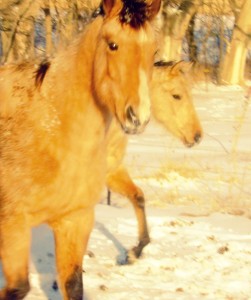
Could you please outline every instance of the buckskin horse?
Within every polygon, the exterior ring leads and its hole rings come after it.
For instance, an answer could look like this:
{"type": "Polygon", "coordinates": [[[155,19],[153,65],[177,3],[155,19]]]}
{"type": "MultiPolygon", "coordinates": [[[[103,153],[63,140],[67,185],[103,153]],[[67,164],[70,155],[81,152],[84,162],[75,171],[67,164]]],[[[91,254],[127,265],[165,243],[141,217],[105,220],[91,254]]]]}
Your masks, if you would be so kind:
{"type": "MultiPolygon", "coordinates": [[[[184,61],[176,62],[168,62],[160,61],[155,64],[151,86],[151,93],[152,115],[158,122],[164,126],[166,130],[181,140],[186,147],[191,147],[200,142],[203,134],[201,125],[193,104],[193,99],[190,90],[190,86],[187,78],[192,64],[184,61]]],[[[142,253],[143,249],[150,241],[145,210],[145,197],[143,192],[132,180],[126,168],[123,164],[123,159],[125,155],[128,138],[121,130],[115,121],[113,121],[108,134],[107,159],[107,168],[106,184],[109,190],[113,192],[118,193],[128,198],[132,204],[138,221],[138,245],[132,248],[127,254],[125,263],[133,263],[142,253]]]]}
{"type": "Polygon", "coordinates": [[[22,300],[30,289],[28,277],[29,271],[29,251],[31,240],[31,228],[42,223],[48,223],[53,230],[55,241],[56,261],[60,287],[65,300],[83,300],[82,261],[94,220],[94,206],[98,202],[102,188],[105,184],[106,164],[106,135],[113,115],[124,132],[134,134],[142,131],[150,118],[150,92],[148,87],[151,79],[156,42],[154,19],[160,8],[160,0],[152,0],[148,4],[147,0],[103,0],[101,13],[93,19],[79,39],[66,50],[62,51],[50,61],[45,61],[36,66],[32,62],[0,67],[0,154],[0,252],[6,284],[0,293],[0,300],[22,300]]]}

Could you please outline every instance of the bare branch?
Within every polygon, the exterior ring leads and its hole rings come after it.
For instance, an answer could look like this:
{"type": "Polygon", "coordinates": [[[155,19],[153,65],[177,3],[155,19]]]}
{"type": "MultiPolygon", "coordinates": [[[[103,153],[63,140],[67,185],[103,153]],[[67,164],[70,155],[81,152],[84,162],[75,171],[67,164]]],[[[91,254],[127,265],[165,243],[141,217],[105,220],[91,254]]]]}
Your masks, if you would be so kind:
{"type": "MultiPolygon", "coordinates": [[[[3,60],[4,63],[7,62],[8,58],[9,58],[10,52],[13,46],[15,39],[18,27],[20,23],[26,15],[28,11],[29,11],[31,7],[34,2],[33,0],[30,0],[28,3],[27,7],[24,10],[19,16],[14,27],[10,41],[11,41],[9,47],[3,60]]],[[[16,1],[14,2],[16,3],[20,3],[23,1],[16,1]]],[[[22,3],[23,4],[24,2],[22,3]]]]}

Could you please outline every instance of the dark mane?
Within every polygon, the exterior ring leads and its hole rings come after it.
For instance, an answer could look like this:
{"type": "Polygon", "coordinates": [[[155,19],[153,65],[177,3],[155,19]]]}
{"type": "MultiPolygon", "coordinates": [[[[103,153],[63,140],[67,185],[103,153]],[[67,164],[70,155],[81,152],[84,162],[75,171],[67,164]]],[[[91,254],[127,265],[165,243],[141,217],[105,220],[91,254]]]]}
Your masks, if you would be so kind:
{"type": "MultiPolygon", "coordinates": [[[[147,19],[148,19],[151,12],[151,5],[147,5],[146,0],[121,0],[123,4],[123,6],[119,14],[119,18],[121,23],[128,24],[132,27],[137,29],[138,28],[144,24],[147,19]]],[[[101,4],[92,14],[92,18],[95,18],[100,15],[104,17],[105,13],[103,9],[102,2],[101,4]]]]}
{"type": "Polygon", "coordinates": [[[143,25],[148,18],[151,7],[147,4],[145,0],[122,0],[123,4],[123,8],[120,12],[119,16],[121,23],[129,24],[134,28],[138,28],[143,25]]]}
{"type": "Polygon", "coordinates": [[[154,66],[161,67],[168,67],[172,66],[177,62],[175,61],[167,61],[161,60],[159,61],[154,63],[154,66]]]}
{"type": "Polygon", "coordinates": [[[35,73],[35,86],[38,88],[40,88],[43,82],[45,76],[49,68],[51,63],[47,60],[46,60],[42,62],[41,62],[38,68],[35,73]]]}

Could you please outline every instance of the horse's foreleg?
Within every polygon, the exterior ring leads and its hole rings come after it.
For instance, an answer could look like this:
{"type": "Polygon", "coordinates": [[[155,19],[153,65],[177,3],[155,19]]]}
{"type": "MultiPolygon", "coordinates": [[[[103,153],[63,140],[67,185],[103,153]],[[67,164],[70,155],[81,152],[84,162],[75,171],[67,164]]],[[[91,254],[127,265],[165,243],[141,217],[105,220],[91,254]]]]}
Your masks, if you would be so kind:
{"type": "Polygon", "coordinates": [[[31,234],[30,228],[25,224],[24,216],[15,216],[12,215],[0,220],[1,251],[0,249],[3,271],[6,280],[6,284],[5,288],[0,291],[0,300],[20,300],[24,298],[29,291],[30,287],[28,279],[28,266],[30,246],[31,234]]]}
{"type": "Polygon", "coordinates": [[[134,184],[127,171],[124,167],[120,167],[111,173],[107,174],[106,180],[106,184],[108,188],[112,191],[120,194],[127,197],[131,202],[134,208],[138,223],[139,241],[138,245],[131,249],[128,253],[128,262],[131,263],[142,254],[143,248],[151,241],[149,236],[147,223],[145,209],[145,200],[143,192],[139,187],[134,184]]]}
{"type": "Polygon", "coordinates": [[[90,209],[84,212],[82,211],[73,213],[69,216],[65,216],[60,220],[51,224],[54,232],[56,248],[56,260],[59,277],[59,281],[64,300],[83,300],[83,282],[82,275],[83,271],[82,268],[83,258],[87,245],[90,233],[93,227],[94,217],[94,209],[90,209]]]}

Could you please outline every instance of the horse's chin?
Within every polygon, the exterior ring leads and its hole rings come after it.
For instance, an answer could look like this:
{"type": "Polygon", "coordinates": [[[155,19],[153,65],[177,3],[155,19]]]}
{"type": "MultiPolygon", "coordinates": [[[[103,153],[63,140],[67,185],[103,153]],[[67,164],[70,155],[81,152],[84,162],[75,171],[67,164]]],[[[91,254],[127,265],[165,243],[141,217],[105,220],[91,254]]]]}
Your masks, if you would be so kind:
{"type": "Polygon", "coordinates": [[[188,139],[184,136],[182,140],[183,140],[184,145],[189,148],[193,147],[194,145],[199,144],[202,138],[202,136],[201,132],[197,132],[199,133],[194,134],[193,140],[192,141],[188,139]]]}
{"type": "Polygon", "coordinates": [[[143,124],[141,125],[135,125],[135,126],[132,124],[128,125],[123,123],[118,120],[119,123],[124,133],[130,135],[141,134],[144,130],[149,121],[149,120],[143,124]]]}
{"type": "Polygon", "coordinates": [[[191,143],[187,142],[183,144],[188,148],[192,148],[195,144],[196,143],[191,143]]]}
{"type": "Polygon", "coordinates": [[[124,133],[130,135],[141,134],[144,130],[148,122],[147,121],[144,125],[136,126],[128,126],[119,122],[122,129],[124,133]]]}
{"type": "Polygon", "coordinates": [[[192,148],[196,143],[193,141],[194,142],[188,141],[184,136],[182,140],[184,145],[188,148],[192,148]]]}
{"type": "Polygon", "coordinates": [[[125,134],[132,135],[139,134],[143,132],[145,127],[146,126],[136,127],[128,127],[121,125],[122,129],[123,130],[125,134]]]}

